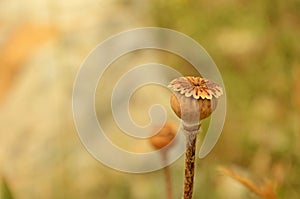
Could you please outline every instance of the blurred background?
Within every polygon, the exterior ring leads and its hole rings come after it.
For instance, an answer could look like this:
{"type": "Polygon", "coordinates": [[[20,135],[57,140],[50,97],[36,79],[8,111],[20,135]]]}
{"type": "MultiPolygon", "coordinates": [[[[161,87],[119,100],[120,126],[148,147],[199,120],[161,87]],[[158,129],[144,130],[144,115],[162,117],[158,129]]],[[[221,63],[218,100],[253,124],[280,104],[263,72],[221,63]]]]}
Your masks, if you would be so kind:
{"type": "MultiPolygon", "coordinates": [[[[222,74],[227,94],[227,111],[226,122],[221,137],[213,151],[205,159],[197,160],[194,198],[234,199],[247,198],[258,198],[245,187],[228,177],[220,174],[216,169],[221,166],[234,168],[258,184],[269,178],[276,186],[276,192],[279,198],[296,199],[300,197],[300,75],[300,0],[281,1],[277,0],[234,0],[200,1],[184,0],[164,1],[114,0],[110,1],[82,0],[65,1],[51,0],[1,0],[0,5],[0,174],[2,198],[57,198],[114,199],[119,198],[142,199],[165,198],[163,170],[144,174],[131,174],[115,171],[101,164],[90,155],[81,143],[74,125],[72,115],[72,88],[78,69],[91,50],[99,43],[114,34],[133,28],[149,26],[156,26],[174,29],[190,36],[202,45],[212,57],[222,74]]],[[[111,68],[119,73],[108,72],[104,79],[100,80],[96,106],[98,116],[109,131],[120,131],[114,123],[107,105],[110,101],[109,93],[117,79],[131,67],[142,63],[157,62],[171,66],[186,75],[196,75],[195,70],[184,61],[169,53],[146,50],[127,55],[119,59],[111,68]]],[[[154,89],[150,86],[142,89],[133,96],[131,107],[133,118],[139,124],[146,124],[150,121],[147,114],[148,105],[154,102],[165,104],[172,120],[179,122],[168,107],[169,93],[151,98],[154,89]]],[[[170,166],[175,199],[181,197],[183,179],[183,156],[170,166]]],[[[146,140],[128,140],[127,149],[133,151],[142,149],[146,151],[153,150],[146,140]]],[[[112,136],[112,140],[122,146],[123,140],[112,136]]]]}

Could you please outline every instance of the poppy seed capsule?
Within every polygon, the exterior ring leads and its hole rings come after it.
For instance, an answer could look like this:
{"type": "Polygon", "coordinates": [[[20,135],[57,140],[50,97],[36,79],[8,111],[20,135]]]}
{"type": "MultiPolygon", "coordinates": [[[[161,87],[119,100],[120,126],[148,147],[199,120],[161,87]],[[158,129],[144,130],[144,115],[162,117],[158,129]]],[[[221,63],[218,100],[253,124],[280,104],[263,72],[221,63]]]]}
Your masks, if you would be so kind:
{"type": "Polygon", "coordinates": [[[175,79],[171,82],[169,86],[174,92],[170,99],[170,103],[173,110],[177,116],[183,120],[184,124],[184,128],[189,131],[197,131],[200,126],[200,120],[201,120],[211,115],[212,112],[216,109],[217,103],[217,98],[223,94],[221,87],[215,83],[209,80],[203,78],[197,77],[180,77],[175,79]]]}
{"type": "MultiPolygon", "coordinates": [[[[195,108],[199,109],[196,111],[199,112],[199,118],[196,118],[200,120],[201,120],[210,116],[212,112],[216,109],[217,103],[216,97],[210,100],[208,99],[201,99],[197,100],[192,98],[185,98],[178,100],[178,99],[174,93],[171,97],[171,106],[176,115],[180,118],[181,118],[181,108],[180,104],[184,104],[182,108],[186,110],[182,110],[188,114],[186,115],[190,115],[194,114],[194,108],[195,108]]],[[[192,119],[193,116],[192,115],[190,119],[192,119]]],[[[181,98],[181,96],[178,97],[181,98]]]]}
{"type": "Polygon", "coordinates": [[[149,140],[152,146],[156,149],[160,149],[166,146],[171,143],[176,135],[176,129],[175,125],[171,122],[167,122],[159,132],[155,135],[149,138],[149,140]]]}

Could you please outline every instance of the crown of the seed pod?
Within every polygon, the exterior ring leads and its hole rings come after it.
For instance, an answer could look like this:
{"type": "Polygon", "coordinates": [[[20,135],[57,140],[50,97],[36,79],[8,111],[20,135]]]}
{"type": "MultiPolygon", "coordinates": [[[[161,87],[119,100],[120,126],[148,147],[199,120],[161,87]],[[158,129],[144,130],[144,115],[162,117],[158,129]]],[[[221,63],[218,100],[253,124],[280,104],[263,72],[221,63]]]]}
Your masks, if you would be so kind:
{"type": "Polygon", "coordinates": [[[170,103],[173,110],[179,118],[180,118],[189,126],[195,130],[199,127],[200,120],[205,118],[209,116],[215,109],[217,105],[217,98],[223,94],[222,88],[217,84],[207,79],[198,77],[189,77],[180,77],[175,79],[171,81],[168,87],[172,89],[174,93],[171,97],[170,103]]]}
{"type": "Polygon", "coordinates": [[[192,97],[195,99],[212,99],[213,97],[217,98],[221,96],[223,93],[222,88],[217,84],[209,80],[204,78],[187,76],[188,77],[180,77],[175,79],[171,81],[168,87],[169,87],[174,91],[178,92],[186,97],[192,97]]]}

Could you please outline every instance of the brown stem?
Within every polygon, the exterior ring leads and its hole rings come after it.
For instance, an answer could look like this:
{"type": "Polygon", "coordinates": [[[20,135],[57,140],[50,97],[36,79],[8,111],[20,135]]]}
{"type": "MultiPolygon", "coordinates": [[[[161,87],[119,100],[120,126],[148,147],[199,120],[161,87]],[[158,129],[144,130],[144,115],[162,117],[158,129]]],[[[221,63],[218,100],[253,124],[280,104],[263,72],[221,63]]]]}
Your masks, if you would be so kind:
{"type": "Polygon", "coordinates": [[[164,172],[166,188],[166,193],[167,199],[173,199],[172,189],[171,176],[169,167],[166,163],[167,163],[167,153],[168,152],[164,151],[162,153],[162,160],[165,166],[166,164],[167,166],[164,167],[164,172]]]}
{"type": "Polygon", "coordinates": [[[191,199],[192,197],[193,191],[194,175],[195,159],[196,139],[196,133],[194,132],[185,132],[186,136],[186,144],[185,163],[185,169],[184,188],[184,194],[183,199],[191,199]]]}

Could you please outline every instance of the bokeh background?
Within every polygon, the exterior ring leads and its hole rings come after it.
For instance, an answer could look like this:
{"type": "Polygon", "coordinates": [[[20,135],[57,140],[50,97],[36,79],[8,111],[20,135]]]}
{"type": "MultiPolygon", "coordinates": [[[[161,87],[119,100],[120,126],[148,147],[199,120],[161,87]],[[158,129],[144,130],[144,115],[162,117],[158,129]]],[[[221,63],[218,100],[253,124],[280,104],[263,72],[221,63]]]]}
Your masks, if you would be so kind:
{"type": "MultiPolygon", "coordinates": [[[[141,199],[165,198],[163,170],[145,174],[131,174],[115,171],[101,164],[88,153],[79,140],[72,118],[72,87],[78,69],[91,50],[99,43],[114,34],[133,28],[149,26],[158,26],[176,30],[188,35],[200,43],[213,58],[223,77],[227,94],[227,113],[226,122],[220,139],[213,151],[205,159],[197,160],[194,198],[234,199],[258,197],[236,181],[219,173],[216,169],[221,166],[233,168],[259,185],[265,178],[276,184],[276,192],[279,198],[296,199],[300,197],[300,74],[300,0],[255,0],[251,1],[239,0],[196,1],[186,0],[163,1],[117,0],[107,1],[85,0],[62,1],[54,0],[1,0],[0,5],[0,174],[2,198],[43,198],[47,199],[84,198],[114,199],[118,198],[141,199]]],[[[108,131],[115,132],[120,131],[114,123],[110,112],[106,105],[110,99],[109,93],[117,79],[127,70],[138,64],[153,62],[163,63],[173,67],[186,75],[196,75],[195,70],[184,61],[173,55],[165,52],[147,50],[124,56],[112,65],[113,72],[109,71],[100,82],[97,92],[97,114],[108,131]]],[[[178,122],[168,107],[168,93],[155,95],[157,89],[150,86],[142,89],[134,95],[130,104],[133,117],[137,123],[142,124],[149,122],[147,111],[150,104],[154,102],[165,104],[173,120],[178,122]]],[[[183,157],[170,166],[175,198],[180,198],[182,191],[183,157]]],[[[112,135],[111,139],[121,146],[133,151],[152,150],[146,140],[131,140],[112,135]]]]}

